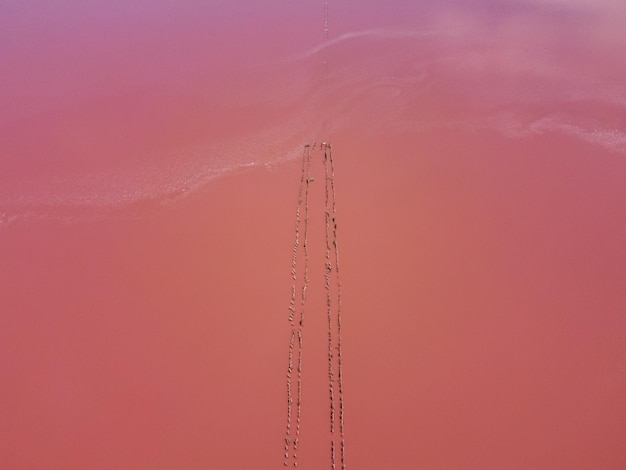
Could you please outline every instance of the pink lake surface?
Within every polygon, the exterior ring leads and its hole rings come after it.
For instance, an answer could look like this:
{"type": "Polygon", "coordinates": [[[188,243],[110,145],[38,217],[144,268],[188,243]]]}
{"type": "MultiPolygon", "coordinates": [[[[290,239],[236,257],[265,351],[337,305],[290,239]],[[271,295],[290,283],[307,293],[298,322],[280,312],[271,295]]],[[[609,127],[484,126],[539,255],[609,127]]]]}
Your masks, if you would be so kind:
{"type": "MultiPolygon", "coordinates": [[[[282,469],[286,414],[285,376],[290,335],[291,256],[302,154],[305,143],[331,141],[335,163],[342,287],[347,469],[626,469],[626,63],[626,9],[620,1],[543,0],[444,2],[328,0],[328,37],[324,31],[324,2],[254,1],[51,2],[5,1],[0,10],[0,469],[282,469]]],[[[329,468],[324,274],[322,156],[315,152],[311,190],[311,299],[305,331],[302,424],[298,469],[329,468]]]]}

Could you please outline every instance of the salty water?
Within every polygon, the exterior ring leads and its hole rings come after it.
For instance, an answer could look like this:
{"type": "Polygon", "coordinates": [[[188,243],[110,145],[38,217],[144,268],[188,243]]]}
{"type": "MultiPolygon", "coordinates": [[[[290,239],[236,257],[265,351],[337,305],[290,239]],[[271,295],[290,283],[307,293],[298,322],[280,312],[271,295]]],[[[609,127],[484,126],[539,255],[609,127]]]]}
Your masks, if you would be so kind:
{"type": "MultiPolygon", "coordinates": [[[[91,2],[6,1],[0,8],[0,401],[0,465],[4,468],[282,468],[286,357],[289,344],[290,265],[300,167],[304,143],[333,142],[343,272],[347,459],[349,468],[472,468],[549,469],[623,468],[624,460],[626,369],[626,184],[626,61],[625,8],[620,1],[474,0],[470,2],[348,1],[323,1],[91,2]]],[[[323,267],[323,191],[313,183],[311,253],[312,300],[305,360],[301,469],[329,465],[323,267]]]]}

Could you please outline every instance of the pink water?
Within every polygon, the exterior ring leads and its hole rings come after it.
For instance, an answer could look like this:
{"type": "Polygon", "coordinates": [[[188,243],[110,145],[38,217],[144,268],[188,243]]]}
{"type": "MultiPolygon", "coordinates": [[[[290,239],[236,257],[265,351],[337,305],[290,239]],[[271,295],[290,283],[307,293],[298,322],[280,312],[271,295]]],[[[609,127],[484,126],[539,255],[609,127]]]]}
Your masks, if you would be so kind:
{"type": "MultiPolygon", "coordinates": [[[[626,467],[626,287],[626,33],[622,32],[626,10],[618,1],[439,2],[428,6],[400,0],[381,2],[329,1],[329,35],[324,36],[324,2],[156,2],[6,2],[0,9],[0,403],[0,467],[9,469],[282,468],[291,258],[301,152],[305,142],[332,141],[335,160],[344,309],[347,468],[372,469],[620,469],[626,467]]],[[[307,317],[300,469],[328,467],[325,311],[314,308],[323,296],[322,189],[313,182],[312,209],[312,310],[307,317]]]]}

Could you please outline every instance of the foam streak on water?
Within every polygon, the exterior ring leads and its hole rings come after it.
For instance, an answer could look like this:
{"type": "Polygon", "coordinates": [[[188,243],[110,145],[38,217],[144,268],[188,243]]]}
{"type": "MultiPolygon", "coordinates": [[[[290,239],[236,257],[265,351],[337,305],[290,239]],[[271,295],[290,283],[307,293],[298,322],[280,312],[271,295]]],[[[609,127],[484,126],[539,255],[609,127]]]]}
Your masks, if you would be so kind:
{"type": "MultiPolygon", "coordinates": [[[[0,132],[0,208],[6,221],[25,211],[45,212],[45,207],[119,207],[145,200],[165,200],[198,189],[216,177],[245,165],[270,165],[293,158],[304,141],[316,139],[322,126],[332,122],[330,132],[359,129],[363,132],[389,132],[411,133],[449,126],[468,131],[490,127],[512,138],[555,132],[621,153],[625,152],[626,128],[626,69],[616,60],[626,52],[626,46],[608,11],[582,3],[561,11],[569,15],[567,23],[531,4],[521,15],[491,14],[450,7],[414,13],[419,21],[413,28],[375,28],[350,30],[350,15],[337,7],[333,36],[320,43],[305,40],[291,44],[302,52],[286,53],[278,47],[273,57],[266,53],[240,62],[235,73],[228,51],[199,66],[200,55],[190,57],[177,76],[162,72],[166,63],[148,55],[144,73],[135,63],[132,76],[122,73],[109,84],[94,83],[78,97],[65,90],[65,100],[55,106],[42,99],[40,112],[5,114],[0,132]],[[327,71],[322,68],[319,53],[324,51],[327,71]],[[142,78],[149,86],[137,85],[142,78]]],[[[50,61],[43,64],[39,44],[32,44],[21,53],[51,70],[64,66],[62,54],[74,55],[78,52],[58,43],[50,61]]],[[[12,69],[3,79],[10,94],[2,97],[7,105],[21,99],[25,102],[28,90],[19,84],[20,67],[12,69]]],[[[82,56],[75,67],[79,74],[97,73],[118,50],[106,49],[89,61],[82,56]]],[[[129,40],[133,50],[148,33],[139,31],[129,40]]],[[[56,38],[58,25],[51,23],[41,34],[56,38]]],[[[15,62],[20,52],[16,42],[7,56],[15,62]]],[[[57,84],[45,89],[59,98],[57,84]]],[[[165,18],[160,18],[163,27],[175,27],[165,18]]],[[[91,37],[95,49],[106,47],[91,37]]],[[[73,40],[69,30],[62,40],[73,40]]],[[[245,49],[233,49],[243,58],[245,49]]]]}

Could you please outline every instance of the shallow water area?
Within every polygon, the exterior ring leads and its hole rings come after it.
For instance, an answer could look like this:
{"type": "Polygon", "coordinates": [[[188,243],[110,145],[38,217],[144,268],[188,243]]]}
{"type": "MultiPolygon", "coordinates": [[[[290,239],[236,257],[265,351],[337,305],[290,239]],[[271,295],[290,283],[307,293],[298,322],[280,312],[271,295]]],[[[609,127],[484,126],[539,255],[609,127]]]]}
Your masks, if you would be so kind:
{"type": "Polygon", "coordinates": [[[333,143],[343,293],[347,468],[579,469],[625,467],[626,309],[626,115],[624,7],[620,2],[527,0],[420,3],[328,1],[328,32],[325,36],[324,2],[252,1],[178,3],[161,0],[149,2],[8,2],[0,15],[0,283],[0,467],[8,469],[283,468],[291,256],[304,145],[313,145],[309,240],[311,275],[304,348],[302,427],[298,469],[329,466],[327,349],[324,283],[324,172],[320,142],[333,143]]]}

